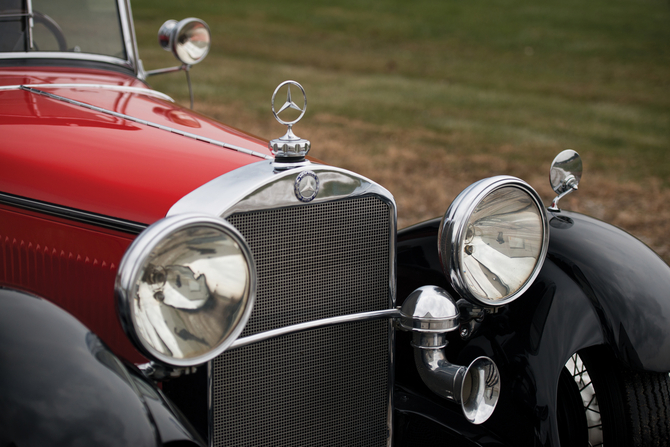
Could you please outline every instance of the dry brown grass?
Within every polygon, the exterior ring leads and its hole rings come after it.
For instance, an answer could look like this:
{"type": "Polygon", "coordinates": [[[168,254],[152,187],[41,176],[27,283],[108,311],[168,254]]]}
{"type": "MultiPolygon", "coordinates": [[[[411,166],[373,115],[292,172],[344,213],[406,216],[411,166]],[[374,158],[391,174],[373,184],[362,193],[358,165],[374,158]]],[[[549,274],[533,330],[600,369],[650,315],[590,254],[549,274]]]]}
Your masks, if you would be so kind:
{"type": "MultiPolygon", "coordinates": [[[[468,135],[458,133],[442,134],[423,129],[413,131],[401,130],[322,113],[311,116],[309,122],[301,123],[298,134],[310,139],[313,144],[312,155],[326,162],[358,172],[385,186],[394,196],[398,205],[399,228],[442,215],[459,192],[474,181],[493,175],[506,174],[517,176],[531,184],[548,204],[554,196],[548,181],[548,172],[551,158],[563,148],[543,152],[530,160],[524,154],[530,149],[509,144],[483,151],[468,149],[472,142],[468,135]]],[[[658,178],[640,182],[619,183],[605,172],[588,168],[597,162],[584,154],[585,171],[579,191],[568,196],[560,202],[562,208],[584,213],[618,226],[633,234],[655,250],[666,262],[670,261],[670,243],[667,236],[670,226],[670,190],[663,188],[658,178]]],[[[197,108],[202,112],[234,126],[267,138],[278,136],[281,130],[271,117],[260,121],[256,116],[242,112],[233,104],[227,105],[204,103],[197,108]]]]}

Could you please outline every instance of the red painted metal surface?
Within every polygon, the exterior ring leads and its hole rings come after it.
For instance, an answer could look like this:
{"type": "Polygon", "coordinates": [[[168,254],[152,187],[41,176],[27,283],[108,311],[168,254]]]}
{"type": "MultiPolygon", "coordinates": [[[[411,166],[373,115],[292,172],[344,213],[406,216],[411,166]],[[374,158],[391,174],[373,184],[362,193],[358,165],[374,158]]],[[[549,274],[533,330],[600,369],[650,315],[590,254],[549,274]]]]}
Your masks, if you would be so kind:
{"type": "MultiPolygon", "coordinates": [[[[0,191],[137,222],[151,223],[161,218],[178,199],[203,184],[229,171],[261,159],[176,134],[21,90],[6,90],[0,93],[0,191]]],[[[69,88],[41,88],[44,91],[259,152],[270,155],[265,142],[164,100],[138,94],[85,87],[69,88]]],[[[0,85],[11,85],[37,83],[77,83],[119,85],[145,87],[143,83],[126,75],[95,70],[35,69],[23,75],[20,70],[3,68],[0,72],[0,85]]]]}
{"type": "Polygon", "coordinates": [[[132,241],[132,236],[83,224],[74,223],[54,217],[47,217],[31,212],[0,205],[0,284],[5,287],[24,290],[45,298],[65,309],[97,334],[116,354],[135,362],[146,361],[135,349],[125,335],[117,319],[113,291],[118,265],[126,249],[132,241]]]}
{"type": "MultiPolygon", "coordinates": [[[[150,224],[163,217],[177,200],[203,184],[234,169],[262,159],[169,132],[22,90],[0,90],[0,192],[141,223],[150,224]]],[[[133,347],[123,332],[116,314],[113,292],[118,265],[134,236],[0,204],[0,286],[24,290],[46,298],[67,310],[95,332],[119,355],[135,362],[147,361],[133,347]]],[[[142,119],[270,155],[265,142],[166,101],[145,95],[86,87],[68,88],[38,87],[44,91],[142,119]]],[[[12,69],[1,68],[0,85],[72,83],[101,84],[147,88],[142,82],[127,75],[96,70],[77,70],[61,68],[12,69]]]]}

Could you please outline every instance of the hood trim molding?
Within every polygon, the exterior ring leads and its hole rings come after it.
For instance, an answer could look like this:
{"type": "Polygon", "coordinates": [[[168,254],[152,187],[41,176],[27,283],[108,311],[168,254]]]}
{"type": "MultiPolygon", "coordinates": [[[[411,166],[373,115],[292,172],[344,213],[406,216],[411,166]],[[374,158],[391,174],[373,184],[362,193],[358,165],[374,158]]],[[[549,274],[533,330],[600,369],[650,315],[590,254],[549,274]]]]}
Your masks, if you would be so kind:
{"type": "MultiPolygon", "coordinates": [[[[208,143],[231,150],[253,156],[268,160],[274,160],[272,156],[244,148],[183,131],[117,112],[61,96],[46,92],[28,85],[20,85],[19,89],[35,94],[47,97],[51,99],[82,107],[98,112],[107,114],[112,116],[130,121],[163,130],[199,141],[208,143]]],[[[55,84],[47,84],[51,87],[55,84]]]]}
{"type": "Polygon", "coordinates": [[[140,233],[149,225],[130,221],[72,208],[28,198],[6,193],[0,191],[0,204],[7,205],[31,211],[45,214],[73,221],[106,228],[135,235],[140,233]]]}
{"type": "Polygon", "coordinates": [[[13,90],[19,90],[23,87],[36,88],[34,89],[45,88],[49,88],[92,89],[98,89],[116,91],[126,93],[130,93],[159,98],[171,102],[176,102],[171,97],[163,93],[150,89],[138,87],[125,86],[102,84],[88,84],[66,83],[60,84],[28,84],[16,85],[0,86],[0,91],[13,90]]]}

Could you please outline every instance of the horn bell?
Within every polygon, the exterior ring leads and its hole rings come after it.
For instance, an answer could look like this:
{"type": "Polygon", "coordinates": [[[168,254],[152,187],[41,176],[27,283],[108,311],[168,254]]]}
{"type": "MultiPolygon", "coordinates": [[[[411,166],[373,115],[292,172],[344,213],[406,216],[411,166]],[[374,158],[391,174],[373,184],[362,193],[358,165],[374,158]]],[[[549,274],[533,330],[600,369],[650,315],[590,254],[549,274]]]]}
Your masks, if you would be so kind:
{"type": "Polygon", "coordinates": [[[412,345],[414,349],[415,363],[420,376],[429,389],[441,397],[460,404],[464,415],[468,421],[474,424],[480,424],[486,421],[493,413],[499,399],[501,386],[499,370],[493,360],[484,356],[475,358],[467,367],[453,364],[447,360],[444,348],[447,344],[446,333],[458,329],[459,312],[454,300],[445,290],[434,286],[425,286],[416,290],[406,299],[401,308],[400,327],[413,333],[412,345]]]}

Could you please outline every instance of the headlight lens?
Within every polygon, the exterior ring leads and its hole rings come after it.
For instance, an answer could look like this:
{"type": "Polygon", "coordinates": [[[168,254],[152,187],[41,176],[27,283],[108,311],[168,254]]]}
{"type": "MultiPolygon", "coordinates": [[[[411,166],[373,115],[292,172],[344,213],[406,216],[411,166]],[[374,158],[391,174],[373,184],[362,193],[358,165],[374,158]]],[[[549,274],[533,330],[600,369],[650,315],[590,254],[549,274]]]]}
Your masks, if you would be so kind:
{"type": "Polygon", "coordinates": [[[206,23],[198,19],[191,18],[180,21],[177,26],[177,33],[175,37],[174,49],[175,53],[180,61],[186,64],[192,65],[202,61],[207,54],[211,44],[211,40],[210,31],[206,23]]]}
{"type": "Polygon", "coordinates": [[[224,351],[241,333],[252,309],[255,296],[256,274],[252,256],[242,236],[228,223],[216,217],[188,214],[163,219],[145,230],[134,242],[125,254],[120,266],[116,286],[117,304],[124,329],[143,353],[151,358],[173,366],[193,366],[207,361],[224,351]]]}
{"type": "Polygon", "coordinates": [[[439,250],[441,262],[445,273],[458,293],[465,298],[485,306],[498,306],[512,301],[527,289],[539,272],[547,253],[549,232],[545,211],[538,195],[528,184],[517,178],[506,176],[499,176],[480,181],[467,188],[456,198],[442,220],[439,238],[439,250]]]}

